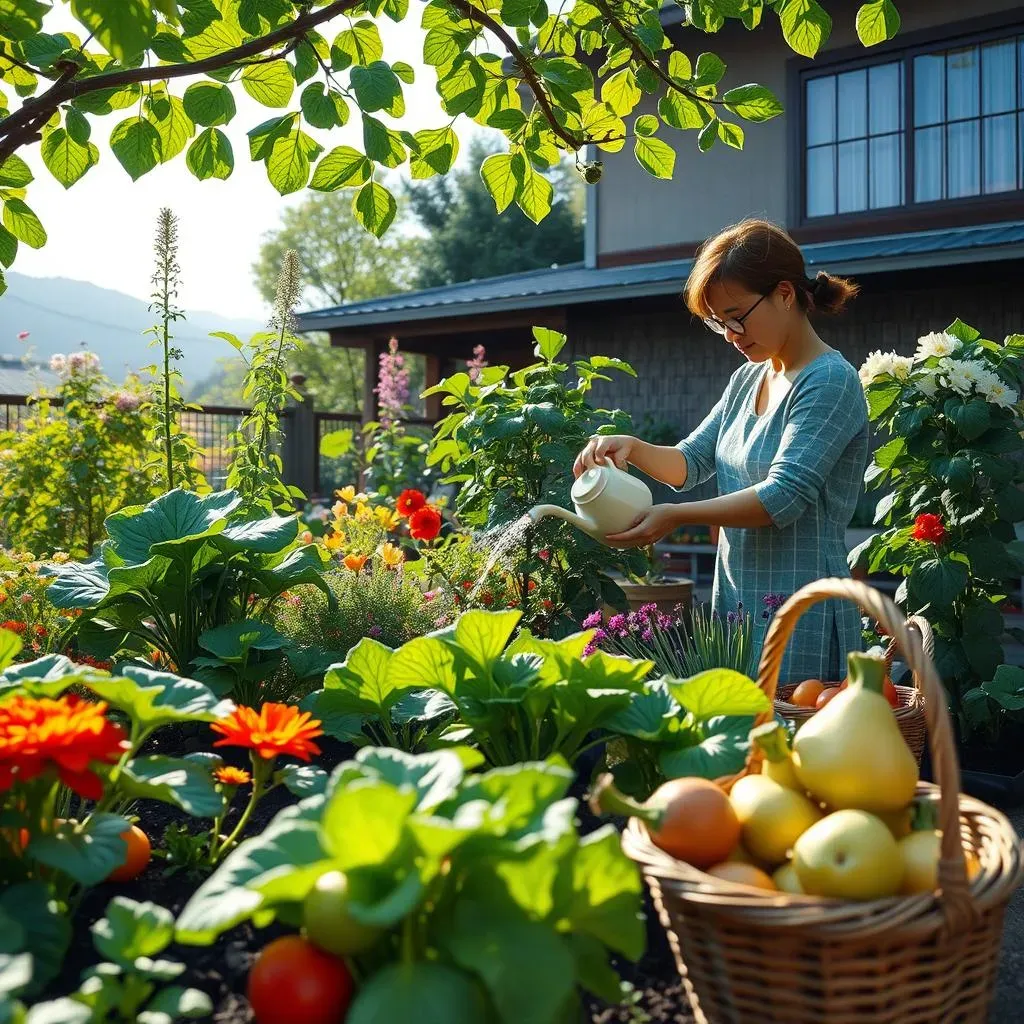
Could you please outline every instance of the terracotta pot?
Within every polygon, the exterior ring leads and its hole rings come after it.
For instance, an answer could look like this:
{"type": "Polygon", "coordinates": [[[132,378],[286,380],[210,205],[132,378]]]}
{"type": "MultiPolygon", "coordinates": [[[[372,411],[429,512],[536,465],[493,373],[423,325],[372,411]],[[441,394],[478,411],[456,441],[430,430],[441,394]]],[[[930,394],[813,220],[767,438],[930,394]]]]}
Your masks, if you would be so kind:
{"type": "Polygon", "coordinates": [[[660,611],[669,614],[680,604],[688,615],[692,603],[693,581],[688,579],[677,579],[665,583],[639,584],[628,582],[619,583],[626,596],[630,609],[635,611],[644,605],[654,603],[660,611]]]}

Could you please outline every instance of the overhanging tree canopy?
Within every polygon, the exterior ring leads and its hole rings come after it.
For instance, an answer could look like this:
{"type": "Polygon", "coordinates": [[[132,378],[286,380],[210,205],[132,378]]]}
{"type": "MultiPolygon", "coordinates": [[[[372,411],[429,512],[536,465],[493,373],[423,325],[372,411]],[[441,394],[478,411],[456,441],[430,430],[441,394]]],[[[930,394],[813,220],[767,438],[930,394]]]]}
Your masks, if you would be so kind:
{"type": "MultiPolygon", "coordinates": [[[[740,149],[744,130],[733,118],[759,123],[781,114],[782,106],[767,88],[751,83],[725,87],[726,65],[710,51],[693,58],[670,43],[660,23],[660,0],[437,0],[420,5],[424,62],[436,70],[436,86],[448,123],[405,130],[403,89],[414,84],[414,68],[386,60],[377,20],[404,21],[411,14],[408,0],[69,0],[83,34],[47,31],[47,16],[59,2],[0,0],[0,200],[3,204],[0,263],[10,267],[20,242],[37,248],[46,243],[45,228],[25,200],[33,175],[17,150],[38,143],[46,168],[68,188],[100,161],[100,148],[92,138],[96,118],[123,112],[108,136],[113,155],[134,180],[184,152],[187,166],[199,179],[229,177],[235,154],[224,128],[235,116],[234,88],[279,113],[247,131],[250,158],[265,163],[270,181],[283,196],[308,186],[323,191],[352,188],[355,214],[366,229],[381,236],[395,218],[396,200],[377,176],[408,162],[413,179],[449,172],[458,154],[457,119],[461,114],[504,135],[508,151],[487,156],[480,173],[500,211],[514,202],[537,223],[550,211],[552,188],[544,174],[568,151],[590,182],[600,177],[598,162],[584,163],[581,155],[588,144],[612,153],[631,143],[640,165],[657,177],[671,178],[676,154],[660,129],[693,130],[702,152],[721,142],[740,149]],[[361,120],[362,146],[330,145],[330,132],[355,116],[361,120]],[[646,96],[656,103],[657,112],[630,116],[646,96]]],[[[694,0],[679,3],[695,51],[730,18],[756,30],[770,11],[793,50],[812,57],[830,34],[831,17],[817,0],[694,0]]],[[[892,0],[868,0],[856,14],[860,39],[869,46],[895,35],[900,21],[892,0]]]]}

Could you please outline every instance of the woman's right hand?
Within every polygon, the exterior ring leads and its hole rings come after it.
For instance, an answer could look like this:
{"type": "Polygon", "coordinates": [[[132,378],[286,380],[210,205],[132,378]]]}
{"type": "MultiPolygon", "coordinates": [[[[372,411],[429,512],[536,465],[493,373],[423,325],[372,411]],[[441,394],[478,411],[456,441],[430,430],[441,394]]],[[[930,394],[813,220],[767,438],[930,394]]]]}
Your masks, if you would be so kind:
{"type": "Polygon", "coordinates": [[[603,435],[593,437],[577,456],[573,468],[574,477],[578,477],[588,469],[609,461],[621,469],[625,469],[637,442],[635,437],[628,435],[603,435]]]}

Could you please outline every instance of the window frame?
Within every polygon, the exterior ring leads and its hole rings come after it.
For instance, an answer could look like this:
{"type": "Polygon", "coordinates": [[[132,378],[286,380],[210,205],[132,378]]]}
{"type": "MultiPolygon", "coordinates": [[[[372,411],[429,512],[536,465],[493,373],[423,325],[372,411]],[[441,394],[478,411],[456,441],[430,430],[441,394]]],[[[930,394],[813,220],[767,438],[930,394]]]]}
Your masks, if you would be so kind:
{"type": "MultiPolygon", "coordinates": [[[[915,190],[914,59],[919,56],[1020,37],[1024,43],[1024,22],[1019,9],[992,16],[907,34],[867,51],[858,46],[821,54],[816,61],[797,58],[789,62],[787,107],[798,113],[790,122],[789,160],[797,173],[790,175],[789,219],[801,241],[825,240],[863,235],[866,231],[895,232],[933,227],[941,228],[1007,220],[1024,214],[1024,133],[1020,124],[1024,116],[1024,64],[1017,63],[1018,104],[1016,129],[1018,189],[963,197],[916,201],[915,190]],[[902,64],[903,148],[903,203],[898,206],[808,217],[807,212],[807,81],[894,62],[902,64]]],[[[978,124],[979,187],[983,189],[984,115],[979,105],[978,124]]],[[[982,73],[979,59],[979,85],[982,73]]]]}

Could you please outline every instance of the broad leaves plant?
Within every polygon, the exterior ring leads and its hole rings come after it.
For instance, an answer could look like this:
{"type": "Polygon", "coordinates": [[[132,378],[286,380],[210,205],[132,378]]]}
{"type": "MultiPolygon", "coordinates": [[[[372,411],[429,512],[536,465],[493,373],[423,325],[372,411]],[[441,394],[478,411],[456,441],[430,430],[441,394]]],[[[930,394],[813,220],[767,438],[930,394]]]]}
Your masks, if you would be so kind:
{"type": "Polygon", "coordinates": [[[875,452],[865,478],[867,488],[883,491],[874,518],[881,531],[850,554],[850,564],[903,577],[895,598],[908,614],[923,614],[936,634],[936,662],[964,734],[982,730],[991,738],[1024,683],[1024,674],[1009,689],[1007,673],[998,674],[1004,660],[1002,607],[1012,579],[1024,574],[1024,542],[1017,540],[1015,524],[1024,521],[1024,472],[1018,459],[1023,425],[1019,397],[1024,390],[1024,335],[1009,335],[1001,345],[983,338],[977,330],[957,320],[943,333],[923,337],[913,358],[875,352],[861,369],[870,415],[885,441],[875,452]]]}
{"type": "Polygon", "coordinates": [[[457,754],[448,750],[414,756],[391,749],[366,748],[335,770],[325,791],[279,813],[261,835],[245,841],[197,891],[177,919],[176,940],[188,944],[211,944],[225,931],[249,919],[259,926],[276,919],[295,928],[302,924],[303,902],[320,876],[329,871],[343,871],[349,882],[348,913],[362,926],[380,930],[376,944],[354,958],[361,984],[346,1019],[350,1021],[398,1021],[420,1012],[425,991],[430,993],[430,1020],[551,1024],[581,1016],[577,985],[613,1003],[621,999],[620,982],[608,959],[611,952],[636,961],[645,947],[638,872],[621,851],[617,833],[609,826],[580,839],[575,829],[576,800],[565,796],[575,776],[563,761],[530,762],[468,776],[457,754]]]}
{"type": "MultiPolygon", "coordinates": [[[[558,360],[567,343],[566,335],[538,326],[533,331],[537,362],[511,374],[502,366],[484,367],[474,382],[465,372],[457,372],[423,394],[443,394],[442,404],[452,411],[436,425],[428,461],[448,474],[443,481],[461,484],[454,507],[460,520],[471,528],[489,531],[494,543],[501,532],[536,504],[551,503],[571,508],[572,467],[576,454],[593,434],[630,432],[628,413],[593,408],[586,399],[596,380],[609,380],[606,370],[636,375],[634,370],[622,360],[597,355],[569,363],[558,360]]],[[[523,580],[519,601],[531,629],[557,636],[571,632],[588,613],[605,602],[624,608],[625,596],[610,574],[641,575],[648,563],[641,549],[623,550],[608,547],[557,520],[546,519],[524,531],[522,549],[511,548],[504,559],[523,580]],[[549,607],[530,600],[531,578],[539,573],[547,583],[549,607]]]]}
{"type": "MultiPolygon", "coordinates": [[[[589,183],[601,178],[601,161],[583,162],[580,155],[589,144],[611,154],[630,144],[638,162],[654,177],[671,178],[677,153],[666,135],[692,130],[700,152],[720,142],[740,149],[745,134],[735,119],[756,124],[780,115],[783,106],[767,87],[746,82],[706,48],[706,38],[730,21],[782,34],[792,50],[813,57],[830,35],[832,19],[818,0],[696,0],[682,5],[683,33],[666,34],[656,0],[582,0],[569,6],[508,0],[488,5],[470,0],[436,0],[411,7],[407,0],[132,0],[98,0],[70,5],[77,30],[69,30],[48,1],[0,4],[3,91],[0,95],[0,182],[3,206],[0,260],[9,267],[20,244],[45,245],[46,229],[24,199],[34,176],[17,149],[38,143],[45,168],[65,187],[71,187],[103,159],[100,136],[133,180],[178,157],[198,179],[227,179],[234,171],[236,142],[229,135],[241,92],[269,109],[269,118],[246,131],[249,157],[264,164],[270,181],[283,196],[308,186],[321,191],[352,189],[355,216],[379,237],[396,218],[397,200],[380,180],[387,171],[407,164],[414,179],[448,173],[459,154],[456,120],[461,114],[503,135],[509,148],[484,160],[480,171],[500,211],[515,203],[535,222],[550,212],[553,188],[543,173],[570,153],[589,183]],[[415,68],[386,58],[380,23],[419,20],[425,65],[431,69],[447,123],[404,126],[406,89],[417,84],[415,68]]],[[[857,30],[865,46],[893,37],[900,25],[893,0],[868,0],[857,12],[857,30]]]]}

